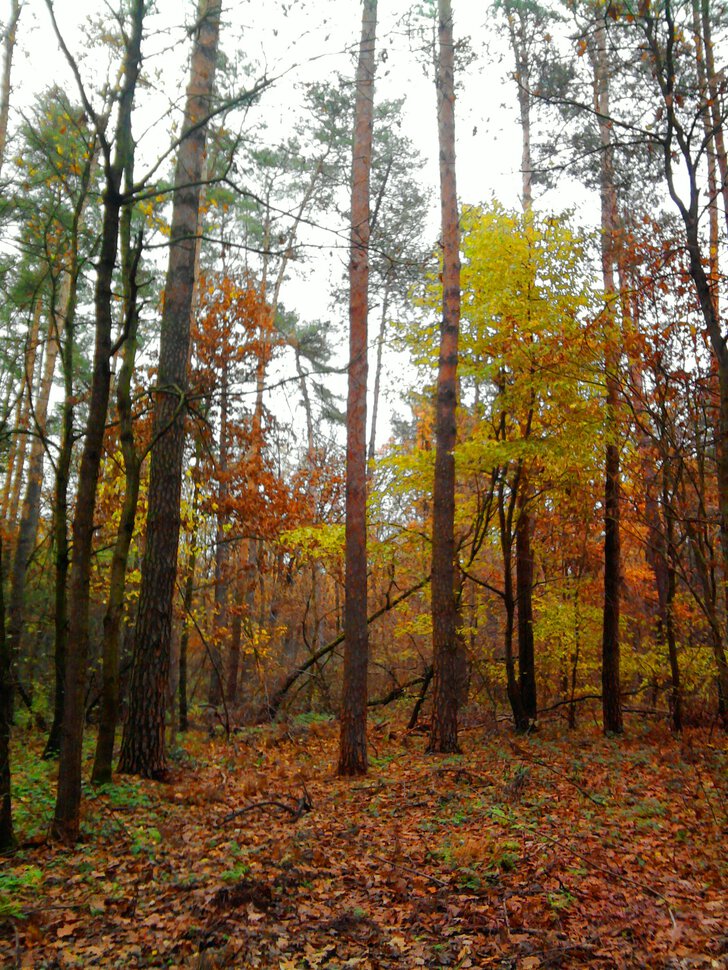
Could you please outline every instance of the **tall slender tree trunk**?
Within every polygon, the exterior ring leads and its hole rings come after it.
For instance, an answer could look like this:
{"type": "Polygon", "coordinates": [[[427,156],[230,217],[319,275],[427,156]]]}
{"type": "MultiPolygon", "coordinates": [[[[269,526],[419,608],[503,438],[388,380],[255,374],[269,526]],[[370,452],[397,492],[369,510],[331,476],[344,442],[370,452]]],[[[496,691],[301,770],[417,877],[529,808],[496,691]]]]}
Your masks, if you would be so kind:
{"type": "MultiPolygon", "coordinates": [[[[97,741],[91,779],[96,785],[110,782],[112,777],[113,757],[120,698],[119,665],[127,566],[134,530],[140,485],[141,459],[135,444],[133,422],[132,386],[137,348],[138,312],[138,264],[141,254],[141,240],[137,243],[136,251],[132,251],[131,228],[132,209],[128,204],[122,215],[121,236],[126,338],[117,386],[117,410],[120,426],[120,441],[125,473],[125,489],[110,570],[107,607],[103,622],[102,657],[102,684],[97,741]]],[[[125,183],[129,192],[133,183],[132,170],[126,169],[125,183]]]]}
{"type": "Polygon", "coordinates": [[[618,227],[617,204],[614,170],[614,151],[610,120],[609,77],[609,61],[604,20],[600,14],[595,27],[592,60],[594,75],[594,102],[598,120],[600,143],[601,249],[602,274],[605,297],[605,374],[606,382],[607,440],[605,460],[604,513],[604,598],[602,648],[602,703],[604,732],[610,734],[623,733],[623,721],[620,688],[620,643],[619,636],[621,569],[620,534],[620,455],[617,437],[617,414],[619,398],[619,368],[621,343],[618,330],[615,272],[616,259],[615,250],[618,227]]]}
{"type": "Polygon", "coordinates": [[[199,467],[202,445],[198,440],[196,469],[192,500],[192,530],[188,537],[189,544],[183,600],[183,625],[180,637],[179,646],[178,709],[179,715],[179,730],[184,733],[189,729],[188,706],[188,651],[196,576],[198,552],[196,526],[200,492],[199,467]]]}
{"type": "Polygon", "coordinates": [[[220,386],[220,432],[218,462],[219,485],[217,501],[218,505],[215,552],[213,637],[210,644],[211,664],[208,698],[210,704],[216,707],[222,703],[224,688],[223,645],[228,639],[229,616],[228,612],[230,547],[226,537],[225,525],[228,519],[227,503],[228,497],[227,471],[228,467],[228,390],[229,378],[227,360],[223,362],[220,386]]]}
{"type": "Polygon", "coordinates": [[[346,481],[345,590],[345,641],[338,774],[349,776],[366,773],[368,765],[366,730],[368,654],[367,604],[366,453],[367,340],[370,220],[370,183],[373,131],[373,113],[377,0],[364,0],[361,37],[356,86],[355,123],[353,150],[351,212],[350,299],[350,354],[348,374],[346,481]]]}
{"type": "Polygon", "coordinates": [[[431,588],[433,640],[433,711],[429,751],[443,753],[458,751],[459,649],[455,582],[456,578],[454,522],[455,502],[455,460],[457,393],[458,340],[461,304],[458,206],[456,186],[454,52],[452,12],[450,0],[438,0],[439,42],[437,65],[438,127],[440,154],[440,181],[443,260],[443,298],[436,400],[436,445],[433,504],[431,588]]]}
{"type": "Polygon", "coordinates": [[[376,451],[376,444],[377,426],[381,388],[381,381],[384,343],[389,309],[390,285],[390,278],[388,274],[385,280],[379,331],[377,342],[374,383],[372,399],[372,413],[367,457],[368,461],[367,474],[370,481],[372,476],[376,451]]]}
{"type": "MultiPolygon", "coordinates": [[[[20,662],[22,656],[26,578],[37,538],[39,521],[44,458],[46,445],[46,424],[49,401],[63,319],[55,306],[50,316],[43,363],[43,371],[34,411],[35,427],[30,450],[25,491],[17,534],[11,577],[11,584],[8,615],[7,645],[14,667],[20,662]]],[[[60,299],[65,304],[68,298],[66,293],[62,293],[60,299]]],[[[32,696],[32,680],[28,690],[32,696]]]]}
{"type": "Polygon", "coordinates": [[[537,715],[537,695],[535,665],[535,648],[533,624],[533,604],[534,560],[531,541],[533,521],[527,510],[526,497],[528,486],[528,478],[524,473],[519,489],[518,504],[519,508],[516,529],[516,588],[518,643],[519,687],[524,709],[529,719],[535,720],[537,715]]]}
{"type": "MultiPolygon", "coordinates": [[[[677,67],[680,62],[676,50],[679,34],[675,24],[672,3],[666,1],[657,17],[645,16],[641,22],[647,49],[652,56],[654,75],[660,90],[667,127],[663,144],[663,167],[669,193],[683,220],[691,276],[708,337],[718,380],[719,399],[717,429],[715,443],[721,547],[723,618],[720,626],[711,623],[717,668],[718,706],[724,724],[728,728],[728,664],[724,645],[726,618],[728,614],[728,354],[714,284],[706,271],[699,223],[702,206],[698,184],[698,160],[693,153],[693,134],[685,131],[676,107],[678,86],[677,67]],[[682,192],[676,181],[675,166],[677,158],[684,163],[688,187],[682,192]],[[664,38],[658,34],[664,27],[664,38]]],[[[701,9],[706,75],[709,97],[704,109],[713,122],[712,136],[705,135],[707,148],[714,151],[720,172],[726,219],[728,224],[728,162],[725,151],[723,121],[718,108],[720,100],[713,58],[710,4],[701,0],[701,9]]]]}
{"type": "Polygon", "coordinates": [[[14,833],[13,828],[10,753],[10,742],[13,713],[13,679],[11,658],[5,630],[5,617],[3,567],[3,537],[0,532],[0,854],[14,847],[14,833]]]}
{"type": "Polygon", "coordinates": [[[53,510],[54,586],[54,711],[52,724],[43,754],[44,758],[54,757],[59,753],[65,701],[65,678],[68,632],[67,585],[70,561],[68,535],[68,492],[74,440],[74,356],[76,300],[78,268],[77,251],[72,260],[72,285],[64,322],[65,339],[61,351],[64,380],[64,398],[62,407],[60,448],[56,461],[53,510]]]}
{"type": "Polygon", "coordinates": [[[58,321],[56,332],[57,348],[60,355],[64,382],[64,397],[61,412],[60,446],[55,465],[53,537],[54,560],[54,711],[52,724],[43,754],[44,758],[54,757],[59,753],[64,709],[68,625],[67,606],[67,585],[69,565],[69,549],[67,525],[68,513],[68,491],[74,439],[74,352],[78,281],[80,269],[79,254],[79,232],[88,195],[88,189],[96,159],[96,142],[82,173],[82,184],[72,221],[71,246],[66,270],[69,281],[68,297],[63,312],[63,319],[58,321]]]}
{"type": "Polygon", "coordinates": [[[69,646],[65,676],[65,703],[61,736],[58,789],[51,834],[66,842],[75,842],[79,836],[80,821],[82,746],[85,717],[84,703],[89,643],[90,579],[96,498],[109,398],[113,319],[113,276],[117,257],[120,211],[123,203],[121,192],[122,174],[133,151],[131,116],[137,80],[141,64],[141,41],[145,5],[143,0],[135,0],[131,12],[131,31],[127,43],[116,133],[115,158],[111,160],[109,147],[105,148],[106,181],[102,230],[95,295],[95,344],[86,432],[80,467],[73,528],[73,556],[68,597],[73,606],[69,621],[69,646]]]}
{"type": "MultiPolygon", "coordinates": [[[[534,721],[537,715],[537,701],[533,623],[533,588],[534,564],[531,543],[533,521],[528,511],[529,479],[525,472],[519,475],[518,508],[515,549],[516,557],[516,585],[519,687],[520,701],[527,716],[534,721]]],[[[533,165],[531,151],[531,62],[527,31],[528,12],[519,4],[506,7],[510,41],[514,57],[522,143],[521,173],[522,179],[522,207],[527,219],[532,215],[532,199],[533,165]]]]}
{"type": "Polygon", "coordinates": [[[10,100],[12,63],[15,47],[17,32],[17,26],[21,9],[20,0],[11,0],[10,15],[3,40],[3,66],[2,79],[0,83],[0,172],[2,171],[6,150],[10,100]]]}
{"type": "Polygon", "coordinates": [[[130,682],[128,714],[124,728],[119,766],[120,772],[160,778],[166,771],[165,724],[170,658],[171,629],[180,522],[180,506],[190,331],[201,178],[203,172],[207,125],[213,92],[219,34],[221,6],[219,0],[200,0],[192,58],[183,132],[177,160],[169,256],[162,327],[150,475],[145,551],[130,682]]]}
{"type": "Polygon", "coordinates": [[[32,399],[35,386],[35,370],[39,344],[39,337],[42,308],[41,300],[36,299],[25,348],[24,367],[16,427],[6,471],[6,486],[4,492],[3,516],[6,529],[9,529],[13,537],[17,521],[24,475],[32,408],[32,399]]]}
{"type": "Polygon", "coordinates": [[[664,510],[665,524],[664,573],[665,574],[664,597],[660,605],[662,624],[667,647],[671,678],[669,705],[673,730],[678,734],[683,728],[683,708],[681,682],[675,626],[674,607],[676,592],[676,563],[677,557],[674,532],[674,514],[672,502],[669,462],[663,462],[663,480],[662,505],[664,510]]]}

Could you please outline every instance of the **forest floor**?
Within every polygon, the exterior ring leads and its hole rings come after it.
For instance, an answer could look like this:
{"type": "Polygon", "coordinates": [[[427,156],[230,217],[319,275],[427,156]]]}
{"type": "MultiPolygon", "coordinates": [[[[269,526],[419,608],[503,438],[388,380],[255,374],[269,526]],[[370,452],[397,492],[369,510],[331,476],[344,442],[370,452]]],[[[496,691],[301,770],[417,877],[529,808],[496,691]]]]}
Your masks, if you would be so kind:
{"type": "Polygon", "coordinates": [[[425,735],[407,734],[393,714],[370,726],[371,772],[365,777],[346,781],[333,775],[338,739],[336,724],[305,719],[242,732],[229,741],[191,733],[177,752],[170,782],[165,784],[128,779],[86,793],[82,842],[73,850],[44,843],[53,803],[52,767],[41,761],[32,738],[21,739],[15,783],[17,825],[23,846],[0,865],[0,967],[45,968],[89,967],[268,968],[287,970],[444,967],[461,968],[728,968],[728,747],[719,732],[688,731],[682,741],[634,720],[621,740],[604,739],[595,727],[571,733],[549,725],[527,740],[473,725],[462,732],[462,756],[428,756],[425,735]]]}

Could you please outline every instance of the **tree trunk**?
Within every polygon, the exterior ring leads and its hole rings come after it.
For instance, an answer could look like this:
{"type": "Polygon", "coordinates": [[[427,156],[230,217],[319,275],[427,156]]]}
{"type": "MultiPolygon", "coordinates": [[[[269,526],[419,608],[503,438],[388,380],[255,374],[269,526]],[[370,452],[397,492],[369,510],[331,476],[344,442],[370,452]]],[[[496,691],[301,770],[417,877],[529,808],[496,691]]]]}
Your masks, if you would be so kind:
{"type": "Polygon", "coordinates": [[[11,660],[5,629],[5,617],[3,573],[3,538],[0,532],[0,853],[12,849],[14,845],[11,792],[10,741],[13,711],[13,680],[11,660]]]}
{"type": "Polygon", "coordinates": [[[367,477],[370,481],[373,473],[376,450],[376,441],[377,425],[381,387],[381,380],[383,351],[389,308],[389,275],[387,275],[382,302],[382,307],[377,344],[374,383],[372,399],[372,412],[368,451],[367,477]]]}
{"type": "MultiPolygon", "coordinates": [[[[189,546],[185,584],[183,598],[183,628],[180,636],[178,692],[179,730],[184,733],[189,729],[188,710],[188,653],[190,622],[193,604],[197,559],[197,535],[193,524],[193,530],[189,536],[189,546]]],[[[199,465],[197,465],[197,474],[195,474],[192,502],[192,522],[196,522],[200,488],[199,479],[199,465]]],[[[201,447],[198,447],[197,462],[199,463],[201,447]]]]}
{"type": "MultiPolygon", "coordinates": [[[[14,669],[22,658],[26,577],[36,542],[38,530],[45,449],[47,445],[46,436],[46,425],[49,400],[62,326],[62,313],[54,306],[49,322],[41,381],[34,410],[35,428],[29,456],[26,485],[14,554],[8,615],[7,646],[14,669]]],[[[63,292],[60,297],[61,303],[66,304],[68,300],[68,292],[63,292]]],[[[32,681],[28,689],[32,696],[32,681]]]]}
{"type": "Polygon", "coordinates": [[[6,28],[3,40],[3,67],[2,80],[0,84],[0,173],[3,166],[6,152],[7,132],[9,116],[9,105],[10,101],[12,61],[15,47],[18,22],[21,8],[20,0],[11,0],[10,18],[6,28]]]}
{"type": "Polygon", "coordinates": [[[220,390],[220,431],[218,465],[219,486],[217,502],[218,506],[215,550],[213,635],[211,639],[211,663],[208,700],[212,706],[217,707],[222,704],[224,687],[223,646],[228,636],[229,618],[228,614],[229,572],[230,547],[226,537],[225,525],[228,519],[227,503],[228,501],[227,460],[228,438],[228,367],[226,359],[222,367],[220,390]]]}
{"type": "MultiPolygon", "coordinates": [[[[724,618],[728,610],[728,352],[718,310],[718,300],[711,281],[705,269],[699,223],[702,202],[698,185],[699,156],[693,157],[693,134],[685,131],[676,109],[675,91],[679,85],[676,73],[676,45],[678,36],[671,5],[666,3],[659,17],[644,17],[642,24],[648,49],[652,56],[655,77],[660,89],[667,126],[667,134],[663,141],[663,165],[669,193],[683,220],[689,260],[689,269],[707,332],[718,378],[719,390],[719,408],[715,450],[716,454],[722,569],[722,594],[724,618]],[[687,203],[679,193],[674,170],[676,158],[681,158],[687,174],[687,203]],[[658,26],[665,25],[665,42],[658,36],[658,26]]],[[[723,640],[724,632],[712,625],[713,640],[717,666],[718,704],[724,724],[728,729],[728,666],[723,640]]],[[[723,137],[723,121],[718,112],[719,98],[708,106],[714,129],[712,139],[708,138],[709,147],[715,147],[721,177],[724,202],[728,201],[728,189],[725,183],[728,168],[723,137]]],[[[704,1],[701,6],[706,62],[706,77],[711,103],[718,94],[713,60],[709,7],[704,1]]]]}
{"type": "Polygon", "coordinates": [[[535,667],[535,653],[533,627],[533,607],[532,596],[534,569],[534,563],[531,545],[531,519],[524,506],[523,496],[527,481],[525,475],[519,489],[519,501],[520,509],[516,530],[516,589],[518,636],[519,686],[524,710],[529,719],[535,720],[537,716],[537,697],[535,667]]]}
{"type": "Polygon", "coordinates": [[[42,310],[41,300],[37,299],[35,304],[25,349],[24,370],[21,387],[18,411],[18,418],[7,463],[6,479],[3,498],[3,516],[6,527],[13,533],[17,522],[24,471],[32,409],[32,397],[35,381],[34,377],[39,340],[39,333],[42,310]]]}
{"type": "Polygon", "coordinates": [[[68,627],[67,602],[67,585],[69,565],[69,550],[67,526],[68,512],[68,490],[74,441],[74,383],[75,319],[77,304],[79,265],[79,234],[93,168],[96,162],[96,150],[88,159],[83,171],[81,189],[74,212],[71,237],[71,249],[66,270],[69,280],[69,289],[62,322],[58,322],[56,336],[64,379],[64,397],[61,416],[60,445],[55,467],[53,536],[54,550],[54,714],[51,728],[43,754],[44,758],[54,757],[60,752],[61,730],[63,721],[68,627]],[[65,338],[61,344],[61,332],[65,338]]]}
{"type": "Polygon", "coordinates": [[[54,553],[54,712],[52,724],[43,754],[44,758],[54,757],[60,752],[61,732],[65,702],[65,677],[68,635],[67,584],[70,559],[67,527],[68,513],[68,491],[74,440],[74,354],[77,277],[78,266],[76,257],[72,280],[72,287],[65,319],[65,339],[62,354],[62,365],[64,376],[64,397],[61,421],[61,438],[55,473],[53,535],[54,553]]]}
{"type": "Polygon", "coordinates": [[[515,729],[520,733],[527,731],[529,726],[529,716],[524,703],[520,678],[517,676],[513,645],[517,597],[514,593],[512,569],[513,551],[513,515],[520,491],[521,471],[519,465],[512,481],[508,503],[505,497],[505,469],[499,485],[498,492],[498,504],[499,526],[504,578],[503,597],[506,616],[504,640],[507,693],[513,716],[515,729]]]}
{"type": "Polygon", "coordinates": [[[366,732],[368,649],[367,608],[366,450],[367,340],[370,216],[370,181],[373,129],[373,112],[377,0],[364,0],[356,89],[352,176],[350,284],[350,354],[348,376],[346,482],[345,589],[345,642],[338,774],[350,776],[366,773],[368,767],[366,732]]]}
{"type": "Polygon", "coordinates": [[[221,10],[219,0],[200,0],[187,98],[184,128],[176,165],[169,262],[165,292],[150,474],[145,550],[129,692],[128,714],[124,729],[119,766],[119,771],[151,777],[162,777],[166,770],[165,723],[170,657],[171,626],[180,522],[180,505],[190,330],[201,177],[203,172],[207,125],[213,91],[221,10]]]}
{"type": "Polygon", "coordinates": [[[51,828],[52,836],[66,842],[74,842],[78,839],[80,822],[82,747],[85,712],[84,704],[89,642],[90,579],[96,497],[109,397],[113,318],[113,278],[117,254],[120,212],[123,201],[121,190],[122,174],[133,151],[131,116],[136,85],[141,63],[141,40],[145,5],[143,0],[135,0],[131,13],[132,26],[125,53],[124,76],[119,97],[115,158],[111,161],[109,148],[105,147],[106,180],[102,230],[95,295],[95,344],[86,432],[80,467],[73,530],[73,557],[68,598],[74,607],[70,615],[65,681],[65,702],[61,738],[58,789],[54,818],[51,828]]]}
{"type": "Polygon", "coordinates": [[[621,567],[620,536],[620,455],[617,440],[617,414],[619,395],[620,343],[616,310],[617,290],[615,283],[615,250],[618,227],[617,218],[617,201],[614,174],[614,152],[609,114],[609,64],[604,20],[600,16],[594,31],[594,48],[591,52],[594,75],[594,102],[598,120],[600,144],[601,248],[602,273],[606,305],[605,311],[606,437],[604,504],[604,600],[602,646],[602,700],[604,733],[619,734],[623,732],[623,724],[620,688],[620,647],[619,634],[621,567]]]}
{"type": "MultiPolygon", "coordinates": [[[[120,648],[128,558],[134,531],[140,485],[141,459],[136,450],[133,425],[132,382],[136,358],[138,317],[136,273],[141,252],[141,239],[135,253],[131,250],[131,207],[127,206],[123,214],[121,230],[123,284],[125,295],[126,336],[123,359],[117,386],[117,408],[120,425],[120,440],[125,472],[125,490],[111,565],[108,601],[103,623],[102,664],[102,685],[97,743],[91,779],[96,785],[110,782],[112,778],[113,756],[119,708],[120,690],[119,680],[120,648]]],[[[128,168],[125,180],[126,185],[130,190],[133,182],[132,172],[128,168]]]]}
{"type": "Polygon", "coordinates": [[[446,753],[459,751],[458,738],[459,650],[455,588],[455,548],[454,525],[455,499],[455,468],[454,451],[456,438],[458,340],[461,303],[458,205],[456,189],[454,51],[452,12],[450,0],[438,0],[439,42],[437,67],[438,121],[443,259],[443,297],[436,399],[436,446],[433,500],[431,591],[432,599],[433,655],[433,715],[428,749],[433,752],[446,753]]]}

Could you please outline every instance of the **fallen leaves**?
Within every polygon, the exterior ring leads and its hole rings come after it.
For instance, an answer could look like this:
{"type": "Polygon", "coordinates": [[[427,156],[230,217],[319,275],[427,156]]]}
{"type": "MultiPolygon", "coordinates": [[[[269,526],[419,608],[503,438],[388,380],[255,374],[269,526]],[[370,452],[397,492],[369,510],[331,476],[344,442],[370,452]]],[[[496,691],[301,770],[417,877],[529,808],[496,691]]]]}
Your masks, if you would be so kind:
{"type": "Polygon", "coordinates": [[[716,828],[725,824],[720,771],[725,752],[692,744],[690,766],[680,759],[680,745],[666,738],[675,756],[652,759],[650,745],[583,735],[577,750],[571,739],[545,734],[519,743],[515,760],[507,738],[469,739],[467,754],[445,763],[426,756],[418,739],[403,753],[395,736],[379,741],[378,765],[364,782],[353,783],[332,776],[337,733],[334,726],[308,749],[286,738],[268,746],[232,745],[190,737],[195,767],[180,771],[170,787],[147,782],[120,783],[88,803],[85,840],[75,851],[34,845],[12,861],[15,913],[0,929],[0,964],[11,966],[214,968],[372,968],[456,967],[465,970],[650,966],[668,967],[670,958],[689,960],[692,970],[727,965],[728,946],[723,923],[728,902],[725,860],[716,828]],[[276,804],[297,805],[303,783],[312,807],[297,817],[276,804]],[[24,889],[20,876],[34,865],[43,877],[24,889]],[[229,817],[250,804],[257,809],[229,817]],[[528,776],[516,775],[526,760],[528,776]]]}

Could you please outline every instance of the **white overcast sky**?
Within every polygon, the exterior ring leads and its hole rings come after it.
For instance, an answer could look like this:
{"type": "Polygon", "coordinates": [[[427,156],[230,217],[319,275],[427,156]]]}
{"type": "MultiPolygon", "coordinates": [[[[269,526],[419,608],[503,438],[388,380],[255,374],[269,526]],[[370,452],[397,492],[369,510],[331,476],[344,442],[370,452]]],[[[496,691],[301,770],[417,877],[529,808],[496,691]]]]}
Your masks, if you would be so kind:
{"type": "MultiPolygon", "coordinates": [[[[284,133],[297,109],[297,83],[343,74],[353,77],[361,14],[361,0],[223,0],[222,48],[228,57],[241,56],[277,81],[252,111],[264,116],[272,129],[284,133]]],[[[457,78],[456,124],[458,143],[458,188],[461,201],[472,204],[488,201],[493,195],[509,208],[519,206],[520,129],[517,124],[516,87],[510,76],[512,58],[503,40],[497,40],[489,0],[453,0],[455,39],[468,41],[472,60],[457,78]]],[[[379,64],[375,98],[405,98],[405,130],[427,162],[425,178],[436,190],[438,184],[435,91],[428,55],[407,27],[412,0],[379,0],[378,52],[386,51],[386,62],[379,64]]],[[[184,92],[189,42],[185,27],[194,22],[195,4],[189,0],[158,0],[155,14],[148,17],[144,50],[146,71],[152,72],[155,93],[145,91],[149,105],[135,121],[141,172],[145,155],[151,161],[169,143],[170,107],[177,125],[184,92]]],[[[37,94],[52,83],[61,83],[75,98],[75,84],[51,29],[46,0],[24,0],[12,80],[11,110],[31,106],[37,94]]],[[[57,19],[72,54],[82,60],[82,70],[91,90],[102,85],[108,71],[108,50],[104,44],[90,46],[83,26],[91,17],[98,25],[112,24],[111,12],[117,0],[53,0],[57,19]]],[[[347,259],[339,236],[315,283],[316,270],[309,265],[305,285],[308,319],[331,317],[328,283],[347,259]]],[[[573,185],[542,200],[547,207],[558,210],[576,202],[573,185]]],[[[295,279],[281,296],[285,305],[297,305],[295,279]]],[[[430,222],[435,243],[439,216],[435,191],[430,222]]],[[[3,23],[7,20],[11,0],[0,0],[3,23]]]]}

